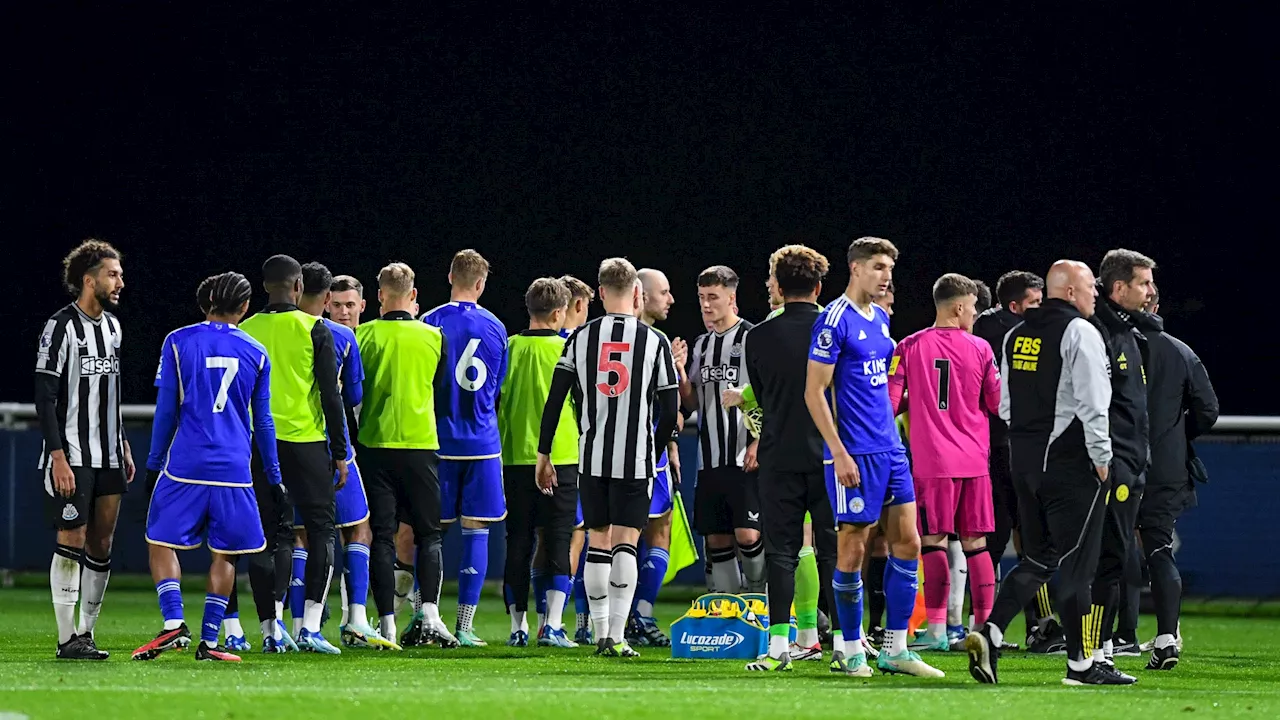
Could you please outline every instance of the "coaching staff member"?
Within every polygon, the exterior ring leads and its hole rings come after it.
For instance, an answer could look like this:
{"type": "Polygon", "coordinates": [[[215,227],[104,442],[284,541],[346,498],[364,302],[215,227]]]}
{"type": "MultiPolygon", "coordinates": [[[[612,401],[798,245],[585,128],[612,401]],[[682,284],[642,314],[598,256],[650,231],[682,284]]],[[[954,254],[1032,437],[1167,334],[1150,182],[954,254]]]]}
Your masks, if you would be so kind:
{"type": "Polygon", "coordinates": [[[1150,313],[1134,314],[1135,325],[1148,339],[1148,413],[1150,425],[1151,459],[1146,488],[1139,507],[1138,528],[1149,571],[1157,621],[1157,634],[1147,670],[1171,669],[1178,664],[1179,652],[1176,642],[1182,585],[1172,548],[1174,526],[1181,513],[1196,504],[1195,482],[1189,469],[1191,441],[1208,431],[1216,422],[1219,412],[1218,400],[1206,370],[1195,352],[1181,340],[1165,333],[1163,320],[1158,316],[1158,295],[1153,299],[1150,313]]]}
{"type": "MultiPolygon", "coordinates": [[[[785,304],[783,312],[750,329],[745,340],[744,360],[749,382],[755,393],[763,414],[757,453],[764,547],[766,558],[771,633],[768,655],[748,665],[748,669],[770,671],[790,669],[788,634],[798,556],[803,544],[805,512],[811,513],[815,552],[817,556],[822,592],[831,593],[837,557],[835,519],[827,495],[823,465],[823,440],[807,409],[804,398],[809,345],[819,310],[817,299],[829,266],[826,257],[804,245],[788,245],[776,251],[770,261],[785,304]]],[[[833,630],[840,628],[833,612],[833,630]]],[[[834,597],[828,597],[830,608],[835,606],[834,597]]]]}
{"type": "Polygon", "coordinates": [[[1006,335],[1003,345],[1000,415],[1008,424],[1011,464],[1019,506],[1023,554],[1017,566],[1003,582],[986,626],[966,639],[971,675],[981,683],[997,683],[997,658],[1005,629],[1040,587],[1060,570],[1057,601],[1067,642],[1068,668],[1065,683],[1075,685],[1107,685],[1131,683],[1085,654],[1083,620],[1091,605],[1091,586],[1097,564],[1112,452],[1108,423],[1111,394],[1106,347],[1096,327],[1087,320],[1095,311],[1097,290],[1090,269],[1078,261],[1060,260],[1049,269],[1043,306],[1025,311],[1025,320],[1006,335]]]}
{"type": "Polygon", "coordinates": [[[1112,389],[1109,417],[1114,456],[1112,471],[1112,491],[1107,505],[1100,559],[1093,589],[1093,611],[1087,623],[1096,635],[1089,642],[1096,659],[1111,664],[1112,635],[1122,596],[1122,580],[1137,586],[1141,580],[1139,562],[1135,547],[1138,510],[1145,487],[1150,455],[1146,371],[1147,340],[1134,326],[1134,316],[1145,308],[1154,296],[1153,273],[1155,262],[1141,253],[1124,249],[1115,249],[1106,253],[1100,266],[1099,291],[1105,298],[1098,304],[1095,318],[1108,346],[1112,389]]]}

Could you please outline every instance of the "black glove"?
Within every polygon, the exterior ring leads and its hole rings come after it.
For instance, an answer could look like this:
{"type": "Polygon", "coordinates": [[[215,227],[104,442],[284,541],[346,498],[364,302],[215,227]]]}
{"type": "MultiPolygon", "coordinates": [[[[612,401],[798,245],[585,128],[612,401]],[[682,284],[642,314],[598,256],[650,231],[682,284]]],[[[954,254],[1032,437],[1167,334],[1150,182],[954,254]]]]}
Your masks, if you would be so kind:
{"type": "Polygon", "coordinates": [[[277,507],[290,507],[292,503],[287,489],[283,483],[271,485],[271,491],[273,500],[277,505],[277,507]]]}

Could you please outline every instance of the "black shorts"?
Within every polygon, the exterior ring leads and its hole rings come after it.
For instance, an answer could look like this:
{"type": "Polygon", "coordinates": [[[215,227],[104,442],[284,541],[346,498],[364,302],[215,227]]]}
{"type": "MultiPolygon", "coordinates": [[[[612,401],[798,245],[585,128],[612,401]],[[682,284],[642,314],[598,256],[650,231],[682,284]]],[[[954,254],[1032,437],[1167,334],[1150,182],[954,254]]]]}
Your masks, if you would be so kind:
{"type": "Polygon", "coordinates": [[[615,479],[582,474],[579,478],[579,494],[583,512],[584,526],[589,530],[615,525],[640,530],[647,524],[654,478],[615,479]]]}
{"type": "Polygon", "coordinates": [[[437,469],[438,461],[435,451],[419,449],[362,448],[361,460],[366,492],[370,506],[370,521],[375,534],[385,533],[393,538],[398,530],[397,520],[403,520],[413,528],[415,542],[438,541],[441,531],[441,496],[437,469]]]}
{"type": "Polygon", "coordinates": [[[757,473],[745,472],[737,465],[699,470],[696,477],[694,505],[694,528],[701,536],[733,534],[736,528],[760,530],[760,500],[757,473]]]}
{"type": "Polygon", "coordinates": [[[507,506],[509,527],[517,522],[524,527],[544,529],[557,528],[571,534],[576,525],[579,501],[578,470],[574,465],[556,465],[557,485],[550,496],[543,494],[535,482],[535,465],[520,465],[503,467],[504,494],[507,506]]]}
{"type": "Polygon", "coordinates": [[[71,467],[75,480],[75,491],[69,499],[58,494],[53,481],[52,462],[46,462],[46,468],[42,471],[46,498],[47,514],[56,530],[70,530],[86,525],[93,513],[96,497],[125,494],[128,485],[123,470],[116,468],[95,468],[71,467]]]}
{"type": "Polygon", "coordinates": [[[282,479],[297,512],[301,516],[304,525],[317,524],[333,526],[335,515],[335,499],[336,495],[334,467],[329,455],[327,442],[321,441],[302,443],[278,441],[277,449],[282,479]]]}
{"type": "Polygon", "coordinates": [[[834,529],[836,525],[832,508],[826,489],[825,473],[821,468],[808,473],[769,470],[762,467],[759,474],[758,486],[762,502],[763,537],[766,555],[770,562],[783,562],[785,567],[792,568],[803,544],[803,529],[806,511],[810,514],[815,547],[822,545],[829,534],[834,551],[834,529]]]}

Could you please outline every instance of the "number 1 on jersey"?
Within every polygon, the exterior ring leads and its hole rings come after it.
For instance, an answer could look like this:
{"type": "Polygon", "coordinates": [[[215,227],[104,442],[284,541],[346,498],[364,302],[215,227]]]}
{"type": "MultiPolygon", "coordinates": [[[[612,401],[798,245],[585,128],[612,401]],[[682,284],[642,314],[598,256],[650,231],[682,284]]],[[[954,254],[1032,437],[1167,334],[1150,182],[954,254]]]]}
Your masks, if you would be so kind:
{"type": "Polygon", "coordinates": [[[214,402],[212,412],[217,413],[223,412],[227,402],[229,389],[238,371],[239,365],[239,359],[234,357],[213,356],[205,358],[205,365],[207,369],[224,369],[214,402]]]}
{"type": "Polygon", "coordinates": [[[475,356],[481,342],[480,338],[472,338],[466,346],[455,368],[454,376],[456,382],[462,389],[473,392],[478,390],[486,383],[488,372],[487,368],[481,360],[475,356]],[[468,373],[469,368],[475,368],[475,379],[469,379],[468,373]]]}
{"type": "Polygon", "coordinates": [[[935,359],[934,366],[938,373],[938,387],[937,408],[940,410],[947,410],[949,405],[950,363],[949,359],[940,358],[935,359]]]}
{"type": "Polygon", "coordinates": [[[597,371],[604,374],[603,380],[597,382],[596,387],[599,392],[609,397],[616,397],[627,390],[629,386],[630,378],[628,369],[621,359],[623,355],[631,350],[631,344],[626,342],[601,342],[598,360],[597,371]]]}

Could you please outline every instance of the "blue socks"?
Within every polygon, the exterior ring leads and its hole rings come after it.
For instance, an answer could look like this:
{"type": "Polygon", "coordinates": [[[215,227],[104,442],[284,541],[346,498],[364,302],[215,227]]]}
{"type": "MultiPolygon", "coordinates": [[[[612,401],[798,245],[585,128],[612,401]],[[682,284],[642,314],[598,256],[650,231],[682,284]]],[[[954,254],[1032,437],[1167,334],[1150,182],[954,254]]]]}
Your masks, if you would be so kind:
{"type": "Polygon", "coordinates": [[[487,573],[489,528],[472,529],[463,527],[462,532],[463,547],[460,561],[459,582],[459,605],[478,606],[482,586],[487,573]]]}
{"type": "Polygon", "coordinates": [[[216,646],[229,598],[211,593],[206,596],[204,612],[201,630],[201,639],[210,647],[216,646]]]}
{"type": "Polygon", "coordinates": [[[577,570],[573,580],[573,594],[575,605],[575,612],[580,615],[589,614],[589,604],[585,588],[584,573],[586,561],[586,556],[587,546],[585,543],[577,565],[577,570]]]}
{"type": "Polygon", "coordinates": [[[641,617],[653,617],[653,608],[667,571],[669,563],[669,552],[663,548],[649,547],[646,553],[644,562],[640,569],[634,609],[641,617]]]}
{"type": "Polygon", "coordinates": [[[179,580],[175,579],[165,579],[156,584],[157,595],[162,616],[165,622],[165,629],[176,629],[184,620],[184,609],[179,580]]]}
{"type": "Polygon", "coordinates": [[[487,573],[489,528],[461,528],[463,544],[459,574],[459,592],[457,626],[458,632],[470,632],[484,581],[487,573]]]}
{"type": "MultiPolygon", "coordinates": [[[[846,572],[836,569],[833,578],[833,587],[836,597],[836,609],[846,646],[846,655],[859,654],[849,650],[850,645],[861,638],[863,607],[863,584],[860,571],[846,572]]],[[[861,651],[860,644],[857,649],[861,651]]]]}
{"type": "Polygon", "coordinates": [[[918,560],[903,560],[890,556],[886,565],[884,580],[884,587],[886,607],[886,630],[906,630],[914,610],[918,589],[918,560]]]}
{"type": "Polygon", "coordinates": [[[346,545],[344,560],[345,570],[347,580],[348,602],[365,606],[368,595],[370,572],[370,548],[366,544],[352,542],[346,545]]]}
{"type": "Polygon", "coordinates": [[[308,557],[308,551],[304,548],[294,547],[292,554],[292,573],[288,593],[290,613],[295,625],[301,622],[304,616],[305,606],[305,568],[308,557]]]}
{"type": "Polygon", "coordinates": [[[550,579],[543,570],[533,569],[531,579],[535,608],[538,615],[542,616],[546,614],[547,610],[547,605],[546,594],[550,585],[549,581],[550,579]]]}

